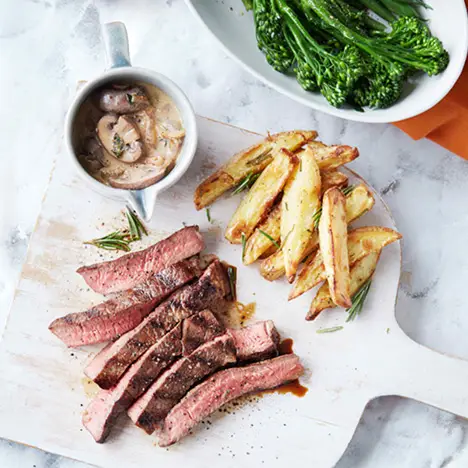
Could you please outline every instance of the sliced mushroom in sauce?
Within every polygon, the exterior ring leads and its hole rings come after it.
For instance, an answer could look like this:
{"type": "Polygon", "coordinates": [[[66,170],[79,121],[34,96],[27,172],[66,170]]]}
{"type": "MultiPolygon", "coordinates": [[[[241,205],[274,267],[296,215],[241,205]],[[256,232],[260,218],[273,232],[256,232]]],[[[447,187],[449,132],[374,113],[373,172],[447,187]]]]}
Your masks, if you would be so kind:
{"type": "Polygon", "coordinates": [[[113,156],[123,162],[128,163],[133,163],[140,159],[143,154],[143,146],[140,135],[135,123],[127,116],[118,116],[114,114],[105,114],[99,121],[97,125],[97,133],[100,140],[105,149],[113,156]]]}
{"type": "Polygon", "coordinates": [[[145,188],[157,182],[166,176],[175,165],[183,144],[185,132],[179,112],[172,99],[160,89],[150,85],[137,83],[129,85],[121,84],[108,85],[103,89],[99,90],[84,103],[81,110],[81,128],[78,134],[80,161],[89,174],[101,182],[116,188],[132,190],[145,188]],[[135,95],[129,99],[125,94],[135,95]]]}
{"type": "Polygon", "coordinates": [[[151,104],[146,94],[142,88],[138,86],[114,89],[110,88],[101,90],[99,97],[99,106],[102,111],[107,112],[111,112],[119,114],[125,114],[137,112],[146,108],[151,104]]]}

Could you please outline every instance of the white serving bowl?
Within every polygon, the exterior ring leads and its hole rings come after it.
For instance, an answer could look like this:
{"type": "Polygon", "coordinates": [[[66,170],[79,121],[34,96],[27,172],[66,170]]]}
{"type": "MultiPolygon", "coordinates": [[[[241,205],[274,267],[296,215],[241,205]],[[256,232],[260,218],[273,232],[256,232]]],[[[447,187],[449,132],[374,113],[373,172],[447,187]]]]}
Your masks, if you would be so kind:
{"type": "Polygon", "coordinates": [[[185,0],[189,7],[218,40],[225,50],[255,76],[269,86],[297,101],[310,107],[332,115],[351,120],[365,122],[395,122],[415,116],[433,107],[449,92],[457,80],[463,68],[467,56],[468,40],[468,26],[467,13],[464,0],[425,0],[433,8],[426,11],[431,31],[441,39],[450,56],[449,66],[442,74],[432,77],[423,74],[414,83],[406,85],[403,97],[394,105],[387,109],[359,112],[352,109],[338,109],[333,107],[318,93],[305,92],[294,78],[277,72],[267,63],[262,53],[258,50],[252,14],[246,11],[241,0],[225,0],[221,3],[203,0],[185,0]]]}
{"type": "Polygon", "coordinates": [[[129,53],[127,32],[123,22],[106,23],[103,30],[108,64],[108,69],[95,79],[91,80],[79,90],[70,107],[66,117],[64,135],[69,157],[77,172],[88,186],[103,196],[121,201],[132,206],[145,221],[149,221],[153,215],[156,202],[158,195],[177,183],[190,166],[196,151],[198,139],[198,134],[195,113],[189,100],[180,88],[167,77],[151,70],[131,66],[129,53]],[[76,141],[76,119],[82,105],[97,88],[116,82],[141,82],[155,86],[171,97],[179,111],[185,132],[185,137],[174,168],[167,175],[157,182],[143,189],[135,190],[125,190],[112,187],[104,184],[94,178],[84,169],[79,160],[76,141]]]}

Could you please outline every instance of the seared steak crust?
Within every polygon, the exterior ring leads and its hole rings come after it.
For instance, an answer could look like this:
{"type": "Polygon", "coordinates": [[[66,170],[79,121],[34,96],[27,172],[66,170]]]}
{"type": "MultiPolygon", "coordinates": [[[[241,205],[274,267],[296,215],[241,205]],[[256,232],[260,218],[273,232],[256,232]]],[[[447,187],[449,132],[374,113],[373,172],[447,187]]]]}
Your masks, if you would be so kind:
{"type": "Polygon", "coordinates": [[[140,427],[150,434],[154,431],[157,425],[189,390],[194,385],[208,375],[225,366],[236,362],[236,351],[232,338],[228,335],[223,335],[201,346],[190,355],[179,360],[163,373],[153,384],[149,389],[128,411],[130,418],[140,427]]]}

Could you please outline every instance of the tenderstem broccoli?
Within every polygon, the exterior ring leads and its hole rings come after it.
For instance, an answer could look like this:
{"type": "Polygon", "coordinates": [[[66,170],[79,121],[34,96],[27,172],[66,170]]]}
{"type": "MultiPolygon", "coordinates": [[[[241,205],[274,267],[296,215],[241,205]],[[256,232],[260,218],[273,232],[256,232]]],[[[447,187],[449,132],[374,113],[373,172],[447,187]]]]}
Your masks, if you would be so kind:
{"type": "Polygon", "coordinates": [[[270,64],[278,71],[294,75],[301,86],[308,91],[318,91],[334,106],[339,107],[347,103],[358,108],[386,108],[400,99],[404,83],[408,77],[417,72],[424,72],[431,76],[442,72],[448,65],[449,57],[440,40],[432,35],[426,23],[419,18],[418,7],[425,6],[423,0],[252,0],[258,46],[270,64]],[[378,21],[369,16],[369,8],[383,19],[378,21]]]}

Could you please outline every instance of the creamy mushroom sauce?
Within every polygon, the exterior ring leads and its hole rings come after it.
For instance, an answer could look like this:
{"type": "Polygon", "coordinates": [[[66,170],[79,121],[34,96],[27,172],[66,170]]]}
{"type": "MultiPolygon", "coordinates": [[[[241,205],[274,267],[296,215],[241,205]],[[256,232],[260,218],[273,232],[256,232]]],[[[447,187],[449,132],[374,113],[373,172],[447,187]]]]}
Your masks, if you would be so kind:
{"type": "Polygon", "coordinates": [[[172,99],[157,87],[142,83],[130,83],[128,84],[109,84],[95,91],[82,105],[77,116],[73,140],[81,164],[92,177],[106,185],[123,189],[140,189],[150,186],[167,175],[173,168],[179,155],[184,139],[185,133],[179,112],[172,99]]]}

